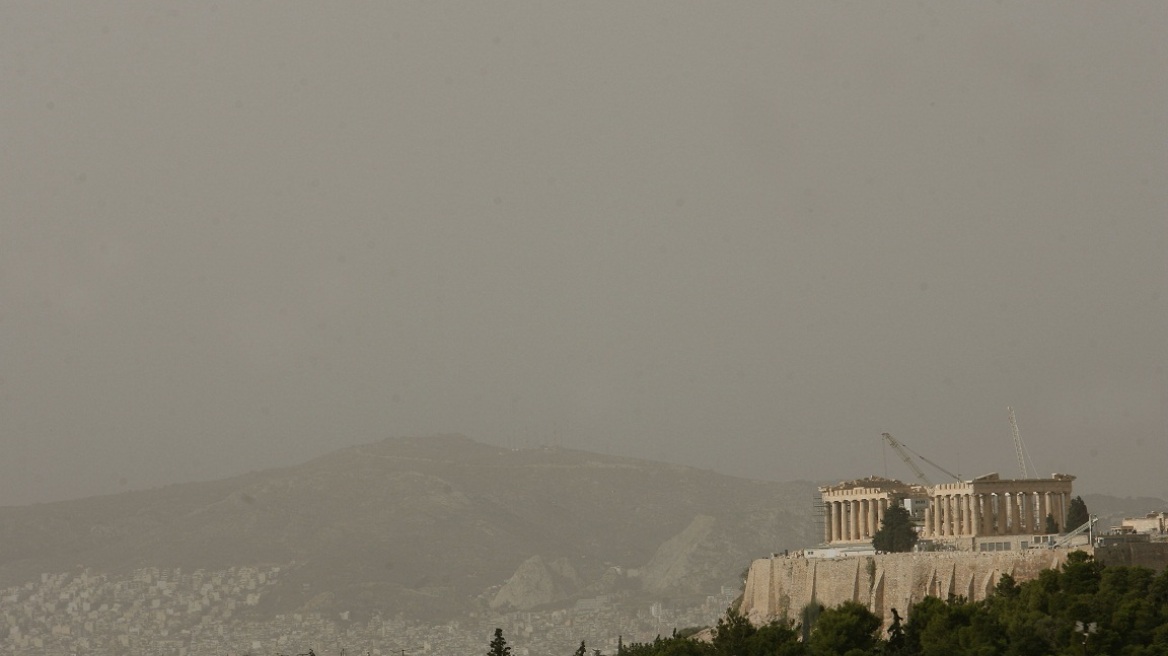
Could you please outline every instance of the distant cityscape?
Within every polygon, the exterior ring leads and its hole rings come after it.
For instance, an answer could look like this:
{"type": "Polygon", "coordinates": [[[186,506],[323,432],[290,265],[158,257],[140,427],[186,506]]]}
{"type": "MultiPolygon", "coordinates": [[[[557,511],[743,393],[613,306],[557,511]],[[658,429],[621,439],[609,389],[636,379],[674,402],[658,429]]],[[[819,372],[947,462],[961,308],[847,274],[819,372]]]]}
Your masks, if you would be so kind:
{"type": "Polygon", "coordinates": [[[69,654],[167,656],[301,654],[311,649],[319,656],[333,655],[474,654],[484,651],[494,627],[502,628],[515,656],[572,653],[583,639],[590,649],[613,654],[619,643],[651,641],[657,635],[669,636],[674,629],[712,624],[741,591],[724,587],[716,594],[680,602],[638,602],[618,594],[578,600],[568,608],[469,617],[435,626],[397,618],[374,617],[365,621],[350,620],[348,611],[327,615],[309,612],[276,615],[268,622],[244,618],[280,580],[281,566],[262,567],[236,567],[221,571],[145,568],[123,578],[90,572],[41,574],[40,580],[0,591],[0,652],[44,656],[69,654]]]}

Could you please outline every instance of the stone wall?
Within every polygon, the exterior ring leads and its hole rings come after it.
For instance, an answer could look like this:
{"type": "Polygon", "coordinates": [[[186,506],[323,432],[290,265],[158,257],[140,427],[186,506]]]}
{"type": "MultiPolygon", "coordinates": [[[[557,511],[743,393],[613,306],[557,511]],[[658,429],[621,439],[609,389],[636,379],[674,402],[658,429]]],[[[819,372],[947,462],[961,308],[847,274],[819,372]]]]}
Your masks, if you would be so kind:
{"type": "Polygon", "coordinates": [[[1137,566],[1149,568],[1155,570],[1163,570],[1168,564],[1168,543],[1162,542],[1136,542],[1109,546],[1095,547],[1095,558],[1104,565],[1121,566],[1137,566]]]}
{"type": "Polygon", "coordinates": [[[750,567],[740,611],[756,625],[783,618],[797,621],[803,608],[814,600],[828,608],[849,601],[856,601],[864,604],[888,624],[894,607],[903,617],[910,606],[926,596],[945,598],[955,595],[974,600],[984,599],[994,588],[1002,574],[1008,573],[1019,582],[1036,578],[1041,570],[1060,566],[1073,549],[1033,549],[1024,551],[998,552],[928,552],[833,558],[775,557],[754,561],[750,567]]]}

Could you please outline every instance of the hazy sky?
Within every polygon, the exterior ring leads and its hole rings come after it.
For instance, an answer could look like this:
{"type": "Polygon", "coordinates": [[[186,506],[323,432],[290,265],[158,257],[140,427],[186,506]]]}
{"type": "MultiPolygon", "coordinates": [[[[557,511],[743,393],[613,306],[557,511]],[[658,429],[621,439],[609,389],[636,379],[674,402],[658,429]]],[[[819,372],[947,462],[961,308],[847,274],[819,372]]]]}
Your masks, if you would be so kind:
{"type": "Polygon", "coordinates": [[[1011,404],[1038,470],[1075,473],[1079,491],[1168,496],[1168,14],[1167,3],[667,3],[372,2],[2,3],[0,12],[0,505],[29,503],[204,479],[295,463],[340,447],[396,436],[453,433],[512,447],[550,443],[780,480],[912,475],[881,443],[884,430],[962,476],[1017,472],[1006,407],[1011,404]]]}

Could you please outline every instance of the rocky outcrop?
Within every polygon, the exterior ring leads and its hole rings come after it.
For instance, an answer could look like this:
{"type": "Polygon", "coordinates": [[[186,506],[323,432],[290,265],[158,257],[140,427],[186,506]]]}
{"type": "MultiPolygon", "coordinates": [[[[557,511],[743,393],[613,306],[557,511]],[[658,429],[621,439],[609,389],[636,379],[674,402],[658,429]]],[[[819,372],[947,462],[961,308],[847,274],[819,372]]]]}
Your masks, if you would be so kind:
{"type": "Polygon", "coordinates": [[[651,560],[641,571],[642,585],[645,590],[654,593],[660,593],[686,587],[686,581],[697,578],[705,581],[709,567],[709,560],[703,556],[717,538],[715,531],[717,520],[710,515],[697,515],[683,531],[666,541],[659,547],[651,560]]]}
{"type": "Polygon", "coordinates": [[[514,574],[502,587],[489,604],[493,610],[508,607],[519,610],[525,610],[567,599],[574,595],[584,584],[576,571],[565,557],[547,563],[540,555],[535,555],[522,563],[514,574]]]}

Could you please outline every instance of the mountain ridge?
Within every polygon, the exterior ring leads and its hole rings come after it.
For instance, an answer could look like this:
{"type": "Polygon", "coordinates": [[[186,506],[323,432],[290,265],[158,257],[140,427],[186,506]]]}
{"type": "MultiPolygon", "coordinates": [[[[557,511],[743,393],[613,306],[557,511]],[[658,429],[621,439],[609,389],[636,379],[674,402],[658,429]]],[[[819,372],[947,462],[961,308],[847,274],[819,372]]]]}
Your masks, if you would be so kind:
{"type": "MultiPolygon", "coordinates": [[[[665,578],[658,576],[651,587],[656,594],[694,594],[734,580],[743,563],[771,549],[799,546],[817,535],[808,499],[815,484],[754,481],[689,467],[553,447],[513,450],[478,443],[460,435],[389,439],[342,449],[294,466],[249,473],[217,481],[168,485],[162,488],[0,510],[0,586],[15,585],[40,574],[83,566],[114,573],[150,566],[215,569],[258,564],[288,565],[279,587],[255,611],[272,614],[307,607],[356,606],[359,612],[400,613],[429,619],[484,609],[533,555],[579,574],[580,582],[563,593],[543,590],[541,599],[571,602],[572,595],[641,588],[639,581],[614,581],[612,571],[624,572],[626,580],[650,564],[660,548],[700,517],[718,518],[718,532],[707,531],[679,551],[665,578]]],[[[509,607],[529,605],[513,585],[509,607]]]]}
{"type": "MultiPolygon", "coordinates": [[[[45,573],[73,571],[80,567],[119,576],[144,567],[222,570],[240,566],[281,566],[281,577],[251,612],[261,616],[307,609],[348,610],[358,616],[382,613],[435,621],[468,613],[553,606],[600,594],[639,594],[654,598],[701,596],[738,584],[742,567],[770,552],[816,545],[823,537],[813,501],[819,485],[804,481],[782,483],[751,480],[691,467],[555,447],[509,449],[483,444],[459,435],[394,438],[343,448],[297,465],[247,473],[216,481],[174,484],[155,489],[18,507],[0,507],[0,588],[22,584],[45,573]]],[[[1163,508],[1163,501],[1087,495],[1089,507],[1106,519],[1163,508]]]]}

